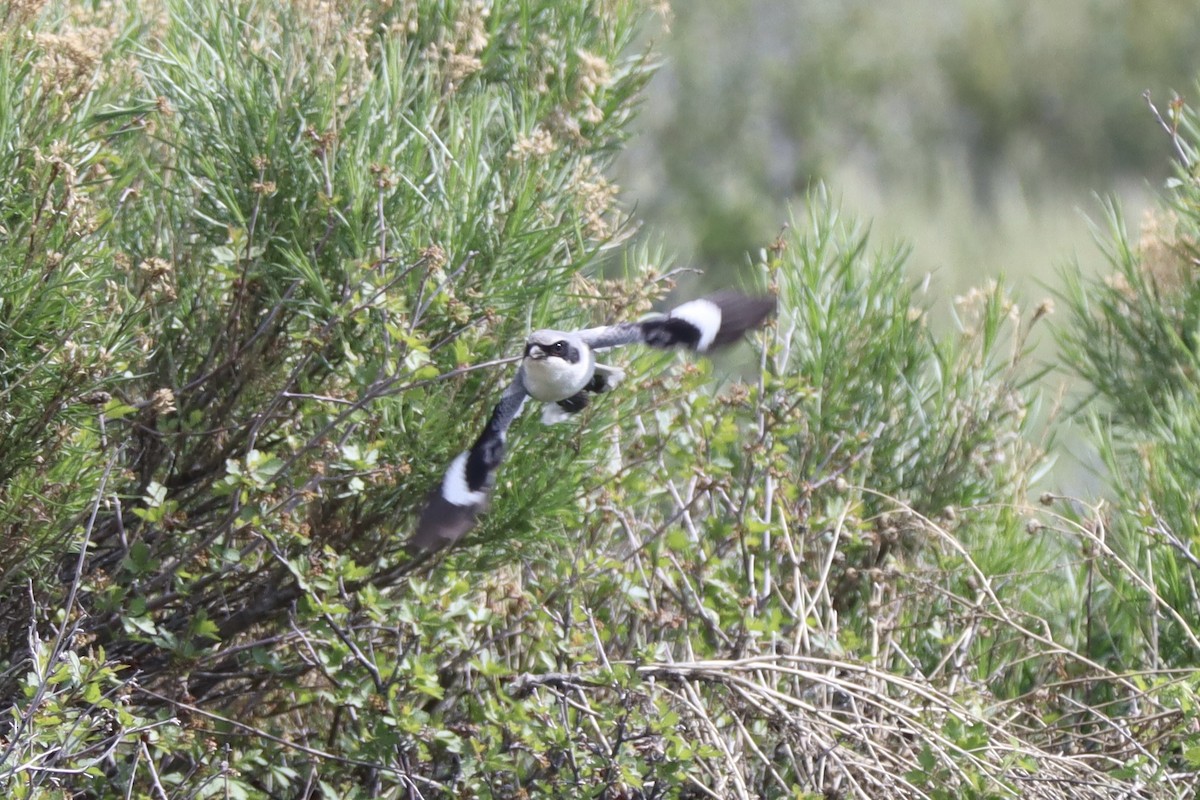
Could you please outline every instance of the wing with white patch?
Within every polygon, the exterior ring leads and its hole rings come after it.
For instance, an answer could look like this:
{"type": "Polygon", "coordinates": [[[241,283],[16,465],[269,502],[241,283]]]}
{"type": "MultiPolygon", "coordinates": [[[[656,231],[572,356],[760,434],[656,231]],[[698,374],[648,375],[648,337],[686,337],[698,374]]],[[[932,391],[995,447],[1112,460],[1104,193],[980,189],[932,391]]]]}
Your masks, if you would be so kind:
{"type": "Polygon", "coordinates": [[[429,500],[422,513],[415,532],[408,542],[409,551],[433,552],[456,542],[474,526],[478,514],[484,509],[499,466],[504,457],[506,433],[513,420],[519,415],[527,398],[523,370],[519,369],[514,380],[505,390],[483,431],[470,449],[461,453],[452,461],[439,485],[431,492],[429,500]]]}
{"type": "Polygon", "coordinates": [[[770,296],[751,297],[734,291],[723,291],[679,305],[666,314],[638,322],[588,329],[580,332],[580,337],[594,349],[602,349],[640,342],[661,349],[684,347],[701,353],[735,342],[748,331],[761,326],[776,307],[776,299],[770,296]]]}

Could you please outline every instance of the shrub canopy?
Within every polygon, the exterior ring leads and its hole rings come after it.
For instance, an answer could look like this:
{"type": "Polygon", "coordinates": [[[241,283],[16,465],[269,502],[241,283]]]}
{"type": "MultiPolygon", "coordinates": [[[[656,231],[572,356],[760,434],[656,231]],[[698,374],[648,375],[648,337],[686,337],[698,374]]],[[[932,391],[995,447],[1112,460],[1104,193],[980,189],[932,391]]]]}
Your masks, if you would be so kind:
{"type": "MultiPolygon", "coordinates": [[[[650,65],[634,39],[647,9],[635,2],[228,3],[171,0],[141,5],[9,4],[0,36],[0,428],[0,593],[9,612],[0,622],[0,786],[9,797],[482,797],[1108,796],[1131,789],[1164,796],[1188,792],[1194,769],[1194,569],[1190,262],[1182,260],[1176,285],[1146,279],[1151,250],[1117,245],[1125,285],[1074,283],[1067,335],[1083,374],[1110,403],[1096,420],[1123,486],[1116,507],[1028,509],[1024,497],[1045,463],[1027,339],[1050,307],[1024,313],[999,285],[959,298],[957,330],[938,334],[926,324],[929,299],[905,277],[903,248],[879,247],[819,189],[737,278],[780,297],[780,316],[766,333],[715,362],[630,350],[612,354],[630,378],[567,425],[544,429],[533,413],[515,423],[490,512],[462,546],[418,566],[402,547],[429,488],[480,428],[529,328],[593,325],[642,315],[685,274],[632,234],[603,170],[621,144],[650,65]],[[1132,369],[1156,381],[1141,393],[1132,369]]],[[[1179,177],[1176,243],[1191,247],[1196,186],[1187,169],[1179,177]]]]}

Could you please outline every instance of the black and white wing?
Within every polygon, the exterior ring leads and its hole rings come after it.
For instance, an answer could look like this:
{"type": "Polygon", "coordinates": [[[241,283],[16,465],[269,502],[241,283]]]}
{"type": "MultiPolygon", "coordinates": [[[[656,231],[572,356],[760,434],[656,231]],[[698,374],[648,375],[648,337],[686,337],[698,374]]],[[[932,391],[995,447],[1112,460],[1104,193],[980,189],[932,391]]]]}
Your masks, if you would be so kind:
{"type": "Polygon", "coordinates": [[[496,405],[486,426],[472,447],[457,456],[449,466],[440,484],[434,488],[422,513],[415,532],[408,542],[408,550],[415,552],[433,552],[458,541],[474,526],[477,516],[486,506],[488,495],[495,479],[495,473],[504,457],[506,432],[514,419],[519,415],[527,398],[523,369],[518,369],[517,374],[496,405]]]}
{"type": "MultiPolygon", "coordinates": [[[[441,483],[433,491],[407,547],[411,552],[433,552],[458,541],[473,527],[478,516],[484,509],[499,466],[504,456],[506,431],[519,414],[528,396],[523,366],[495,407],[487,425],[472,447],[455,458],[448,468],[441,483]]],[[[776,298],[769,296],[752,297],[726,290],[679,305],[666,314],[641,321],[588,329],[575,335],[595,351],[637,342],[661,349],[683,347],[702,353],[737,341],[749,330],[759,327],[776,308],[776,298]]],[[[618,369],[597,366],[595,374],[578,398],[567,398],[580,408],[564,407],[564,411],[578,410],[587,404],[585,392],[600,393],[611,389],[624,374],[618,369]]]]}
{"type": "Polygon", "coordinates": [[[776,307],[776,299],[771,296],[752,297],[733,291],[722,291],[702,298],[686,302],[670,310],[667,314],[641,321],[589,329],[579,332],[580,337],[595,350],[636,343],[662,349],[684,347],[702,353],[737,341],[748,331],[761,326],[776,307]]]}

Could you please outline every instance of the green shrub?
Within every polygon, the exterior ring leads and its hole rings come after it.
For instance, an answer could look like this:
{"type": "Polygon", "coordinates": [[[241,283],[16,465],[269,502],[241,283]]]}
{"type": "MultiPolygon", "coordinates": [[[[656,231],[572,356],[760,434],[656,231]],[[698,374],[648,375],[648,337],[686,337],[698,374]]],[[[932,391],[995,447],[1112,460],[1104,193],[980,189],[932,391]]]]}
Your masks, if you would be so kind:
{"type": "Polygon", "coordinates": [[[1193,111],[1176,104],[1168,110],[1177,153],[1184,162],[1170,184],[1165,206],[1147,212],[1136,242],[1130,238],[1118,209],[1111,209],[1106,253],[1114,271],[1100,280],[1086,281],[1071,274],[1067,292],[1073,323],[1062,336],[1067,361],[1089,389],[1088,420],[1114,492],[1112,505],[1092,515],[1100,543],[1097,570],[1105,588],[1097,614],[1097,638],[1111,660],[1127,668],[1146,663],[1169,666],[1193,665],[1200,654],[1200,640],[1192,622],[1197,612],[1195,582],[1200,562],[1193,553],[1200,542],[1195,499],[1198,420],[1195,408],[1200,389],[1196,344],[1200,323],[1200,284],[1196,278],[1196,243],[1200,228],[1200,188],[1193,176],[1197,130],[1193,111]]]}
{"type": "Polygon", "coordinates": [[[527,329],[636,318],[665,297],[678,277],[660,251],[632,245],[603,170],[625,136],[648,63],[630,49],[643,8],[634,2],[417,2],[381,5],[173,0],[163,6],[13,7],[0,40],[1,142],[0,388],[6,424],[0,434],[1,592],[12,611],[0,625],[0,789],[12,797],[695,797],[1096,795],[1146,787],[1183,794],[1194,758],[1195,682],[1157,668],[1191,663],[1187,596],[1163,574],[1190,570],[1189,552],[1163,534],[1185,535],[1191,427],[1184,400],[1158,419],[1145,462],[1165,549],[1137,552],[1134,526],[1107,541],[1095,523],[1063,515],[1031,537],[1023,498],[1044,457],[1033,443],[1027,339],[1047,308],[1023,315],[999,286],[961,299],[958,329],[942,335],[927,327],[928,302],[905,278],[903,249],[879,249],[819,191],[738,279],[779,295],[779,316],[765,334],[713,361],[631,349],[610,354],[629,378],[568,425],[544,429],[533,412],[516,422],[490,510],[475,534],[428,564],[411,563],[402,547],[429,488],[484,421],[527,329]],[[1106,640],[1092,621],[1109,611],[1106,640]]]}

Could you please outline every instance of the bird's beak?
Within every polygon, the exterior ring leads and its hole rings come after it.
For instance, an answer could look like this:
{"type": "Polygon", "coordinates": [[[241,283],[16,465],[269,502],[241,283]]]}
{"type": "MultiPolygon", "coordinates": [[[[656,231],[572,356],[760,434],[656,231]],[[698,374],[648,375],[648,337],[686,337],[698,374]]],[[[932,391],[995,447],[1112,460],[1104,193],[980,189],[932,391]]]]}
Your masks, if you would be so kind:
{"type": "Polygon", "coordinates": [[[539,344],[531,343],[527,345],[525,353],[526,357],[535,360],[544,360],[547,356],[545,351],[539,344]]]}

